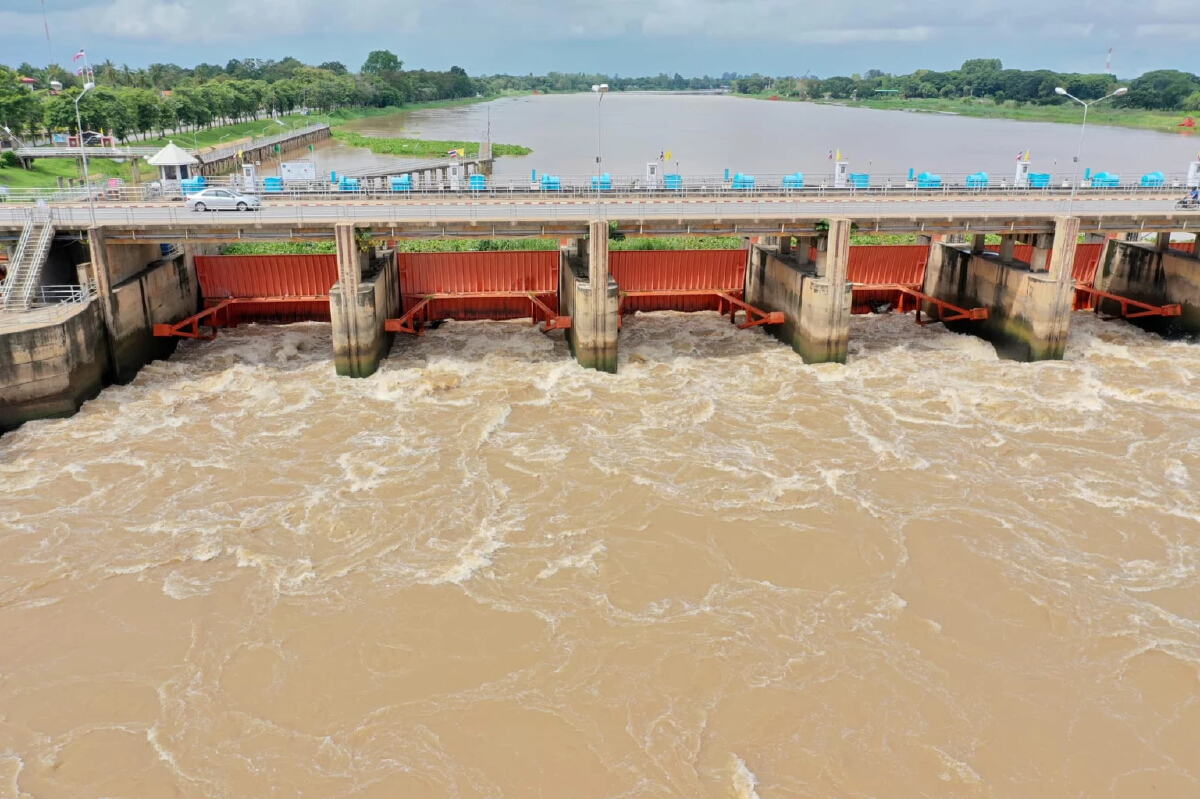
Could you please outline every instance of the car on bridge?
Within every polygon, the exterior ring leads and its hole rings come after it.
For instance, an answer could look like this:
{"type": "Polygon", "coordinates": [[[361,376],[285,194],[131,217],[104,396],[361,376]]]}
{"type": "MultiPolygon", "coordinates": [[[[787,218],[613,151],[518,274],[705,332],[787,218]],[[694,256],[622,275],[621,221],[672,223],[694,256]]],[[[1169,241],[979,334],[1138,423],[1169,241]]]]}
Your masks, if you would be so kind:
{"type": "Polygon", "coordinates": [[[226,188],[209,188],[189,195],[186,200],[186,205],[193,210],[197,211],[216,210],[235,210],[239,211],[256,210],[261,207],[261,200],[256,196],[245,194],[226,188]]]}

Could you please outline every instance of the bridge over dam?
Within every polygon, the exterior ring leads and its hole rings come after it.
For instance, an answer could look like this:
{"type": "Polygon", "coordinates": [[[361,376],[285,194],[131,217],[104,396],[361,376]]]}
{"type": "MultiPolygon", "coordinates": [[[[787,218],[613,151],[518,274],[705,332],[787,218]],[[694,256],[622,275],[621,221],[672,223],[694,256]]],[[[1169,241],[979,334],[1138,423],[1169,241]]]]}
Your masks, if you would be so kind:
{"type": "Polygon", "coordinates": [[[1052,193],[1039,197],[903,196],[669,198],[433,198],[315,201],[287,198],[267,203],[260,212],[196,213],[171,203],[0,205],[0,238],[12,253],[0,314],[0,428],[8,429],[30,418],[71,413],[108,383],[128,382],[148,361],[169,356],[180,339],[214,337],[221,328],[246,322],[329,321],[337,373],[351,377],[371,376],[398,337],[423,335],[440,319],[527,319],[553,336],[562,336],[582,367],[615,372],[623,316],[640,311],[719,311],[743,328],[759,328],[789,345],[806,363],[846,362],[851,314],[890,307],[990,341],[1002,357],[1028,361],[1062,358],[1072,311],[1087,310],[1141,325],[1169,336],[1200,334],[1200,258],[1170,235],[1200,230],[1200,213],[1159,194],[1084,194],[1074,199],[1052,193]],[[397,254],[390,244],[407,238],[555,238],[559,247],[548,251],[397,254]],[[610,235],[673,236],[681,234],[742,237],[739,250],[609,252],[610,235]],[[232,241],[335,241],[336,254],[323,256],[219,256],[219,247],[232,241]],[[852,233],[917,233],[917,246],[849,246],[852,233]]]}

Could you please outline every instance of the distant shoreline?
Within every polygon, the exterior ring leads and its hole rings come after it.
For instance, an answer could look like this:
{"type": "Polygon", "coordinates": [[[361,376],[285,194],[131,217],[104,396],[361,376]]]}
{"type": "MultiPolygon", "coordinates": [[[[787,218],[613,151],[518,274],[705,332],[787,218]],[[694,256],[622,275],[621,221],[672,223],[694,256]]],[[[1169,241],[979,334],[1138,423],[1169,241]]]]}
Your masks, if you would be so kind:
{"type": "MultiPolygon", "coordinates": [[[[933,99],[884,100],[858,100],[844,99],[812,100],[763,94],[750,95],[730,94],[735,97],[764,101],[791,102],[807,102],[815,104],[878,110],[949,115],[964,117],[996,119],[1078,125],[1082,122],[1082,112],[1074,105],[997,105],[991,102],[933,99]]],[[[1180,123],[1192,115],[1200,126],[1200,114],[1190,115],[1186,112],[1165,112],[1134,109],[1108,108],[1098,106],[1089,112],[1087,124],[1181,134],[1200,134],[1200,127],[1193,128],[1179,127],[1180,123]]]]}

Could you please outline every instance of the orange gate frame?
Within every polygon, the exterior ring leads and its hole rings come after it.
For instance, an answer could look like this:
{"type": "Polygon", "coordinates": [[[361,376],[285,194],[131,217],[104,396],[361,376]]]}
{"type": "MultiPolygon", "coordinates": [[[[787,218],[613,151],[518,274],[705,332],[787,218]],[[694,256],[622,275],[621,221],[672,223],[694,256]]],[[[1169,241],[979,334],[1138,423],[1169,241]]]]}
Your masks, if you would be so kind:
{"type": "Polygon", "coordinates": [[[313,295],[309,296],[279,297],[245,297],[227,298],[180,322],[172,324],[154,324],[152,334],[156,337],[174,337],[203,340],[214,340],[219,328],[236,326],[232,312],[235,306],[246,305],[254,305],[266,303],[286,305],[328,301],[328,296],[313,295]],[[207,327],[212,331],[206,334],[201,332],[200,327],[207,327]]]}
{"type": "Polygon", "coordinates": [[[409,294],[403,295],[405,300],[417,300],[417,303],[398,319],[385,319],[385,330],[419,336],[424,332],[425,325],[430,321],[428,317],[430,304],[438,300],[491,299],[500,298],[524,298],[530,300],[532,325],[536,325],[544,319],[545,323],[544,332],[570,328],[572,323],[571,317],[558,314],[539,298],[539,295],[557,295],[557,291],[537,291],[527,292],[514,291],[510,292],[445,292],[420,295],[409,294]]]}
{"type": "Polygon", "coordinates": [[[767,312],[746,303],[734,295],[742,293],[715,289],[669,289],[671,290],[619,291],[618,326],[621,326],[624,315],[633,312],[626,309],[625,304],[626,298],[665,297],[711,297],[717,299],[717,310],[721,315],[725,315],[727,305],[731,323],[736,324],[736,314],[738,310],[745,311],[745,322],[737,326],[740,330],[767,324],[783,324],[786,316],[781,312],[767,312]]]}

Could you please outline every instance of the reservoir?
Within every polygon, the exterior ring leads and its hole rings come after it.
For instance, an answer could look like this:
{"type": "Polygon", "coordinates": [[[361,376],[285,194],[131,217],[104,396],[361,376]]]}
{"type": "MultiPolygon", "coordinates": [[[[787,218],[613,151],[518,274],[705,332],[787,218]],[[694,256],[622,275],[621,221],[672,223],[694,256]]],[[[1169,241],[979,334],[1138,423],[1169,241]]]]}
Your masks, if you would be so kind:
{"type": "MultiPolygon", "coordinates": [[[[732,96],[696,96],[647,93],[608,93],[600,104],[596,95],[547,95],[507,98],[484,104],[425,110],[352,120],[345,128],[370,136],[483,141],[490,125],[492,141],[530,146],[531,156],[498,159],[494,176],[501,182],[530,177],[531,171],[568,176],[595,174],[595,155],[599,145],[605,170],[614,175],[643,176],[646,164],[671,151],[671,170],[694,176],[730,173],[832,175],[834,155],[840,150],[855,171],[902,176],[912,169],[950,175],[986,171],[998,180],[1012,178],[1018,154],[1030,150],[1032,171],[1069,175],[1079,142],[1080,126],[746,99],[732,96]]],[[[1187,135],[1092,125],[1087,128],[1080,168],[1123,174],[1128,179],[1150,172],[1183,173],[1200,148],[1200,139],[1187,135]]],[[[333,142],[317,149],[320,169],[346,171],[397,159],[333,142]]]]}

